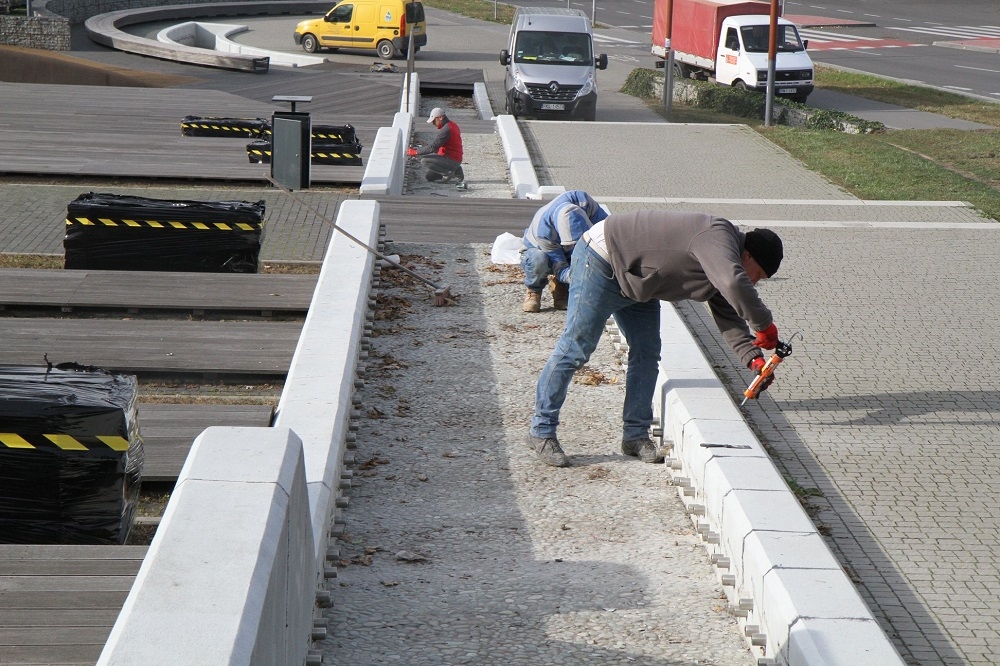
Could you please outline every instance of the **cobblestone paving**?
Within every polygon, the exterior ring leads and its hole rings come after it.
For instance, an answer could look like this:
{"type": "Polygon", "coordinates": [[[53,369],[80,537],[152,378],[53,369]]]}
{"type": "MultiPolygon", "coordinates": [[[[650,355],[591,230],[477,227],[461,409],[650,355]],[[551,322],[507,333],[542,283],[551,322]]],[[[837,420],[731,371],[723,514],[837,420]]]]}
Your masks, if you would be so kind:
{"type": "MultiPolygon", "coordinates": [[[[995,480],[1000,474],[996,449],[1000,436],[1000,339],[993,332],[1000,309],[993,266],[1000,247],[1000,225],[991,230],[779,229],[786,243],[786,259],[776,279],[763,283],[762,296],[774,309],[783,338],[800,329],[805,338],[778,371],[778,380],[758,403],[750,403],[744,411],[783,469],[799,486],[823,493],[809,498],[815,521],[824,528],[831,546],[903,656],[912,664],[1000,664],[1000,608],[994,592],[1000,577],[1000,493],[995,480]]],[[[733,384],[743,380],[702,307],[687,305],[683,309],[713,361],[733,384]]]]}

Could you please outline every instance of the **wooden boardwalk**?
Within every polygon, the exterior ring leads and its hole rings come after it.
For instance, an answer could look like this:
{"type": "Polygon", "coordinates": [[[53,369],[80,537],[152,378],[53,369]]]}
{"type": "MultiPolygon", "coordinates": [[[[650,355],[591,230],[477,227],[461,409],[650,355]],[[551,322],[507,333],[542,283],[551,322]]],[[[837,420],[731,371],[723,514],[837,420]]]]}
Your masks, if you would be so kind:
{"type": "MultiPolygon", "coordinates": [[[[181,136],[181,120],[188,115],[207,117],[268,118],[280,107],[217,91],[185,91],[183,95],[172,89],[145,89],[0,83],[0,125],[5,128],[4,159],[0,161],[0,173],[138,178],[249,181],[264,182],[270,166],[250,163],[245,149],[249,139],[181,136]]],[[[340,115],[334,118],[313,117],[314,124],[353,124],[362,147],[362,160],[365,165],[378,127],[392,125],[392,110],[368,116],[340,115]]],[[[360,184],[365,166],[312,165],[311,176],[312,183],[360,184]]]]}
{"type": "Polygon", "coordinates": [[[147,550],[146,546],[0,545],[0,664],[94,665],[97,660],[130,589],[147,550]]]}
{"type": "Polygon", "coordinates": [[[242,274],[26,269],[0,269],[0,310],[29,309],[57,309],[65,313],[92,309],[123,311],[135,314],[145,311],[172,311],[197,314],[216,313],[247,313],[266,316],[276,313],[304,315],[308,309],[317,279],[317,275],[242,274]]]}
{"type": "Polygon", "coordinates": [[[45,354],[52,363],[73,362],[146,378],[185,378],[210,380],[283,378],[287,373],[302,325],[301,321],[288,322],[266,321],[196,321],[117,319],[7,318],[4,322],[4,339],[0,354],[0,364],[41,366],[45,354]]]}
{"type": "Polygon", "coordinates": [[[214,426],[269,427],[274,409],[269,405],[185,404],[163,403],[141,403],[138,407],[138,420],[143,439],[145,458],[142,475],[143,482],[174,484],[195,439],[206,427],[214,426]]]}

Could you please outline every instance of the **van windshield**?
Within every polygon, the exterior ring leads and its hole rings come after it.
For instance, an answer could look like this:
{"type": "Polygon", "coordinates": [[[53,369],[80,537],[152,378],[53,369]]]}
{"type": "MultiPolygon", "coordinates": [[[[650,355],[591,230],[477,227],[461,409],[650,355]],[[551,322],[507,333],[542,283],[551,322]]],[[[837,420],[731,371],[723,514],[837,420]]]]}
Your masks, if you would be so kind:
{"type": "Polygon", "coordinates": [[[576,33],[537,31],[521,31],[517,34],[514,51],[514,61],[520,63],[550,63],[591,66],[594,61],[589,34],[583,33],[576,33]]]}
{"type": "MultiPolygon", "coordinates": [[[[768,53],[768,41],[770,29],[769,25],[755,25],[741,27],[741,34],[746,51],[753,53],[768,53]]],[[[805,50],[795,26],[791,25],[777,25],[777,34],[776,47],[778,52],[792,52],[805,50]]]]}

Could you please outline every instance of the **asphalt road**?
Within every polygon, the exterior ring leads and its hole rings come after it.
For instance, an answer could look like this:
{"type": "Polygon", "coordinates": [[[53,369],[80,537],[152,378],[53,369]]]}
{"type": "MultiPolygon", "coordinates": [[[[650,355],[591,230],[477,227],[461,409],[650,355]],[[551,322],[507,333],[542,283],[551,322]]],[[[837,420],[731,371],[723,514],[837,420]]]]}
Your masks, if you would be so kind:
{"type": "MultiPolygon", "coordinates": [[[[803,37],[809,39],[811,57],[817,62],[1000,101],[1000,61],[995,53],[948,48],[934,43],[965,40],[978,37],[1000,38],[1000,4],[993,0],[973,0],[966,2],[900,2],[892,0],[839,0],[834,3],[784,2],[784,14],[796,17],[818,17],[823,19],[821,27],[804,26],[803,37]]],[[[511,0],[510,4],[570,7],[582,10],[599,24],[627,32],[625,39],[636,42],[642,55],[648,56],[654,0],[511,0]]]]}

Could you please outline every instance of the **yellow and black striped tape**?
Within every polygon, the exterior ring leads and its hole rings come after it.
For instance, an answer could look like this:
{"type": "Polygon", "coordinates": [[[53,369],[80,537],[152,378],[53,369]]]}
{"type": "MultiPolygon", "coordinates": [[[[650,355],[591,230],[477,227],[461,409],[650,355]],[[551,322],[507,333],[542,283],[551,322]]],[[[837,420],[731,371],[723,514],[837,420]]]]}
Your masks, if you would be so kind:
{"type": "MultiPolygon", "coordinates": [[[[355,160],[360,159],[360,153],[330,152],[311,152],[311,159],[341,159],[345,160],[350,159],[355,160]]],[[[247,147],[248,154],[260,157],[266,157],[270,158],[272,154],[271,150],[252,148],[247,147]]]]}
{"type": "Polygon", "coordinates": [[[359,159],[361,154],[353,153],[347,153],[339,152],[335,153],[331,152],[313,152],[311,156],[315,159],[317,158],[322,159],[359,159]]]}
{"type": "Polygon", "coordinates": [[[64,451],[72,451],[111,450],[121,452],[129,450],[129,441],[121,436],[113,435],[99,435],[84,437],[79,437],[63,434],[42,434],[22,435],[14,433],[0,433],[0,449],[31,449],[50,450],[54,448],[64,451]]]}
{"type": "Polygon", "coordinates": [[[224,231],[256,231],[262,227],[262,223],[248,222],[211,222],[189,221],[167,221],[102,218],[76,217],[67,217],[65,221],[67,226],[77,225],[87,227],[119,227],[173,229],[217,230],[224,231]]]}
{"type": "Polygon", "coordinates": [[[249,135],[254,135],[258,134],[258,130],[254,128],[216,124],[203,122],[182,122],[182,132],[185,130],[204,130],[223,133],[237,133],[245,137],[249,135]]]}

